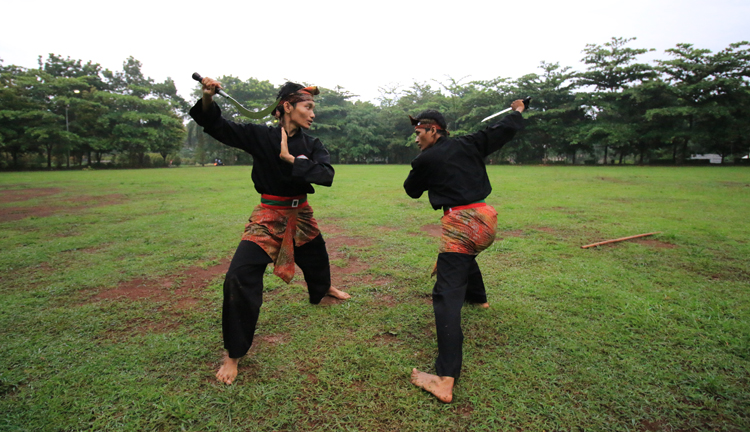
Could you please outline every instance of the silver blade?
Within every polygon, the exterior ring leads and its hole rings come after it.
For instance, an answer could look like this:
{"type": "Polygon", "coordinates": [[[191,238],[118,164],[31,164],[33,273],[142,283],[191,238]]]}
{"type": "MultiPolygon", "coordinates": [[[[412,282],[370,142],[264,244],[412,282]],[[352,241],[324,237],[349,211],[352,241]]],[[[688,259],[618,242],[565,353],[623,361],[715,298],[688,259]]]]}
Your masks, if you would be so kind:
{"type": "Polygon", "coordinates": [[[484,122],[509,111],[513,108],[510,107],[491,115],[483,119],[482,122],[484,122]]]}

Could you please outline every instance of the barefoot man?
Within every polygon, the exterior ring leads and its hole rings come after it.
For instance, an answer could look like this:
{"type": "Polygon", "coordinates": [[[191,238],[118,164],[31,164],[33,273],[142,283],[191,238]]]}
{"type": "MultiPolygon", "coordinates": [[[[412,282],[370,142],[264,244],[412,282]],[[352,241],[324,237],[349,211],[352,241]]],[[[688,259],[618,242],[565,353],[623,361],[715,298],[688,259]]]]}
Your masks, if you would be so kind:
{"type": "Polygon", "coordinates": [[[349,295],[331,286],[329,259],[325,243],[307,199],[308,194],[314,193],[313,183],[326,187],[332,184],[334,173],[328,152],[319,140],[306,134],[303,130],[309,129],[315,117],[313,96],[319,94],[317,87],[308,87],[288,82],[281,88],[278,95],[279,103],[273,114],[280,121],[278,126],[235,123],[222,118],[220,108],[212,99],[222,84],[210,78],[202,78],[202,97],[190,111],[192,118],[210,135],[222,143],[245,151],[253,156],[252,178],[257,192],[261,194],[261,203],[253,210],[225,278],[222,323],[225,353],[223,364],[216,375],[220,381],[230,385],[237,376],[239,361],[251,347],[262,302],[263,274],[268,264],[274,262],[274,274],[288,283],[293,279],[296,263],[302,271],[308,288],[310,304],[319,304],[325,295],[348,300],[349,295]]]}
{"type": "Polygon", "coordinates": [[[453,387],[461,372],[463,335],[461,327],[461,311],[464,301],[489,309],[481,272],[474,258],[494,242],[497,223],[497,212],[483,200],[492,192],[483,158],[496,151],[512,139],[517,131],[523,128],[521,113],[524,109],[523,101],[517,100],[512,103],[512,113],[484,130],[468,135],[450,138],[445,119],[437,110],[426,110],[410,120],[415,128],[416,142],[421,152],[412,162],[412,169],[404,184],[405,191],[412,198],[419,198],[426,190],[433,209],[443,211],[441,243],[435,270],[437,278],[432,295],[438,342],[438,355],[435,365],[436,375],[412,369],[411,383],[435,395],[441,402],[450,403],[453,398],[453,387]]]}

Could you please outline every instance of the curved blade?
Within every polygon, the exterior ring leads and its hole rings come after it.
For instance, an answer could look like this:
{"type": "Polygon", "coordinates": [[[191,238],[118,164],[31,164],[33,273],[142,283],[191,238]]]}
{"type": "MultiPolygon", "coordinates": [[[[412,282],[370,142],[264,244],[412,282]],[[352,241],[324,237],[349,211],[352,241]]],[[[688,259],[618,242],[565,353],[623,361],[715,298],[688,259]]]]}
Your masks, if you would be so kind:
{"type": "Polygon", "coordinates": [[[252,119],[259,119],[263,118],[267,116],[278,106],[279,100],[277,100],[272,104],[266,108],[260,111],[251,111],[246,108],[233,98],[225,93],[222,95],[227,98],[238,110],[243,116],[252,119]]]}

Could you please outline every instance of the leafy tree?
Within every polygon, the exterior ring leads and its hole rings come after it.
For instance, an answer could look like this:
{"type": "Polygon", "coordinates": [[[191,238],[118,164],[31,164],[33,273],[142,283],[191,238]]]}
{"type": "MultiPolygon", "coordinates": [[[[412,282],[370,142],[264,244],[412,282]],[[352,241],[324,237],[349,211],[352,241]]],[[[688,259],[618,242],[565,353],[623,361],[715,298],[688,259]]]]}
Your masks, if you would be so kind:
{"type": "Polygon", "coordinates": [[[343,139],[349,144],[341,153],[341,159],[354,163],[387,162],[387,156],[386,152],[388,143],[386,138],[388,126],[382,123],[382,118],[378,114],[377,108],[371,102],[356,102],[349,108],[346,118],[346,127],[342,130],[343,139]]]}
{"type": "Polygon", "coordinates": [[[608,158],[608,149],[613,148],[620,153],[620,164],[624,155],[630,153],[638,139],[638,135],[631,125],[637,124],[645,113],[632,110],[632,94],[625,91],[639,85],[645,80],[656,77],[656,73],[650,65],[636,62],[636,57],[654,49],[625,47],[636,38],[613,38],[603,45],[587,44],[584,50],[585,55],[582,61],[588,66],[586,72],[579,74],[577,84],[579,88],[593,87],[593,91],[586,93],[585,103],[589,117],[593,120],[582,132],[581,139],[585,143],[602,145],[604,149],[604,160],[608,158]]]}
{"type": "Polygon", "coordinates": [[[680,160],[686,159],[689,155],[691,145],[696,152],[714,151],[724,156],[747,148],[747,121],[748,75],[750,68],[750,54],[747,48],[748,42],[732,43],[728,48],[712,56],[711,50],[694,48],[692,44],[680,44],[666,52],[674,58],[670,60],[657,60],[661,71],[665,76],[673,95],[677,101],[674,105],[650,110],[648,114],[650,118],[668,121],[674,125],[671,135],[675,146],[675,158],[677,158],[677,146],[680,145],[680,160]]]}
{"type": "Polygon", "coordinates": [[[38,146],[35,141],[31,140],[26,131],[33,123],[34,117],[41,115],[39,111],[39,104],[34,101],[29,94],[29,90],[39,85],[36,74],[26,69],[13,65],[6,66],[0,63],[0,119],[0,150],[11,156],[11,165],[16,168],[20,167],[20,158],[24,153],[36,151],[38,146]]]}
{"type": "Polygon", "coordinates": [[[47,155],[47,167],[51,168],[52,155],[59,145],[68,146],[75,142],[76,136],[67,130],[65,113],[70,98],[56,93],[65,91],[78,79],[72,78],[57,78],[39,69],[25,69],[12,66],[3,69],[3,79],[4,83],[2,92],[3,108],[0,114],[0,132],[4,137],[4,150],[12,154],[14,166],[18,166],[18,158],[21,153],[45,150],[47,155]]]}
{"type": "Polygon", "coordinates": [[[353,107],[351,100],[356,96],[339,86],[333,89],[320,88],[320,95],[316,97],[315,118],[310,134],[320,139],[331,155],[332,163],[339,163],[354,162],[348,158],[359,153],[350,151],[349,148],[358,145],[354,142],[350,142],[344,131],[347,127],[348,117],[353,107]]]}
{"type": "Polygon", "coordinates": [[[540,66],[544,74],[531,74],[521,77],[515,84],[517,93],[532,97],[532,102],[529,111],[525,111],[527,119],[525,132],[510,145],[516,149],[516,156],[518,161],[546,161],[551,153],[570,155],[574,164],[577,152],[590,151],[590,146],[579,138],[580,127],[585,122],[585,115],[580,98],[574,91],[576,74],[568,67],[560,67],[559,63],[550,63],[542,62],[540,66]]]}
{"type": "Polygon", "coordinates": [[[56,113],[65,115],[65,127],[68,139],[58,143],[58,147],[62,147],[68,161],[71,153],[80,161],[83,154],[87,154],[89,163],[91,163],[91,152],[100,149],[102,145],[98,138],[105,133],[100,126],[99,118],[106,110],[92,95],[98,92],[107,92],[111,86],[104,79],[100,65],[89,61],[84,64],[80,61],[62,57],[51,53],[47,59],[43,61],[40,55],[38,62],[41,70],[49,75],[50,92],[58,103],[52,108],[56,113]]]}
{"type": "Polygon", "coordinates": [[[114,73],[106,72],[104,77],[108,77],[113,90],[101,100],[104,106],[110,107],[106,117],[107,126],[111,128],[113,149],[128,155],[129,163],[136,166],[143,166],[147,152],[159,152],[166,161],[167,155],[179,149],[184,140],[184,128],[178,112],[184,108],[179,98],[170,96],[176,96],[173,83],[170,78],[165,83],[157,84],[150,78],[143,75],[141,71],[141,63],[130,56],[123,64],[123,71],[114,73]]]}

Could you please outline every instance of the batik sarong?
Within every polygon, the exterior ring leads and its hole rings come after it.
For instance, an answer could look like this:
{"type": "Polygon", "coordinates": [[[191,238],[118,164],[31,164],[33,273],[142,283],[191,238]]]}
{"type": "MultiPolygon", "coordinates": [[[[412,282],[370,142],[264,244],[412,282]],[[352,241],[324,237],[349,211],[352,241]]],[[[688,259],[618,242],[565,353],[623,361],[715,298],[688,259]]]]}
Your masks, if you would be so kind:
{"type": "Polygon", "coordinates": [[[495,239],[497,224],[497,214],[494,207],[487,205],[468,208],[455,208],[447,210],[441,219],[442,231],[439,253],[449,252],[476,255],[490,246],[495,239]]]}
{"type": "Polygon", "coordinates": [[[295,272],[294,255],[294,246],[301,246],[316,238],[320,233],[317,223],[313,216],[313,211],[307,202],[306,196],[292,197],[282,197],[267,195],[262,195],[261,204],[255,207],[245,228],[242,239],[256,243],[267,253],[274,263],[274,273],[287,283],[291,282],[295,272]]]}
{"type": "MultiPolygon", "coordinates": [[[[456,207],[445,210],[444,215],[441,219],[442,233],[440,242],[439,253],[451,252],[472,255],[477,255],[491,245],[495,239],[497,224],[497,214],[494,208],[482,202],[464,206],[456,207]]],[[[437,263],[435,263],[430,274],[435,277],[437,270],[437,263]]]]}

